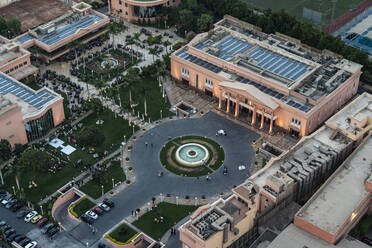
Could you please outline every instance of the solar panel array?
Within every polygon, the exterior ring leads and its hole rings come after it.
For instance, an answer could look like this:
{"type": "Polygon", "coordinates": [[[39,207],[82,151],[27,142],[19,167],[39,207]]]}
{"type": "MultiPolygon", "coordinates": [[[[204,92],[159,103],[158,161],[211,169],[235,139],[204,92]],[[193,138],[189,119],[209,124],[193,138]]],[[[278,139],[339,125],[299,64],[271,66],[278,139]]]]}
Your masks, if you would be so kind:
{"type": "Polygon", "coordinates": [[[95,15],[93,16],[87,16],[62,28],[51,34],[41,38],[39,40],[44,43],[50,45],[56,43],[61,40],[75,33],[80,29],[86,28],[87,27],[102,20],[104,18],[103,17],[95,15]]]}
{"type": "MultiPolygon", "coordinates": [[[[194,56],[189,54],[188,52],[183,49],[180,52],[176,53],[176,57],[177,56],[191,62],[196,64],[216,73],[217,73],[223,70],[221,68],[210,63],[200,59],[194,56]]],[[[255,87],[260,90],[260,91],[273,97],[277,99],[281,100],[285,95],[269,88],[265,86],[240,76],[238,76],[236,80],[237,81],[243,83],[249,84],[255,87]]],[[[308,112],[311,110],[311,106],[305,105],[295,102],[291,99],[287,104],[304,112],[308,112]]]]}
{"type": "MultiPolygon", "coordinates": [[[[236,81],[254,86],[255,87],[264,93],[269,95],[279,100],[281,100],[285,95],[269,88],[265,86],[259,84],[243,77],[239,76],[236,80],[236,81]]],[[[310,106],[303,105],[292,100],[290,100],[287,104],[300,110],[304,112],[308,112],[312,109],[311,108],[310,106]]]]}
{"type": "Polygon", "coordinates": [[[18,41],[23,44],[24,43],[32,39],[34,39],[34,37],[32,36],[28,33],[18,38],[17,41],[18,41]]]}
{"type": "Polygon", "coordinates": [[[251,44],[245,41],[235,37],[228,35],[227,37],[222,40],[218,43],[214,44],[213,46],[219,49],[219,52],[218,57],[225,60],[230,61],[236,54],[245,52],[247,50],[253,46],[253,44],[251,44]]]}
{"type": "Polygon", "coordinates": [[[36,108],[38,109],[42,108],[45,104],[55,98],[51,93],[46,90],[42,90],[37,92],[36,93],[27,89],[19,83],[12,80],[8,78],[1,74],[0,77],[0,94],[4,95],[9,94],[7,93],[12,94],[17,97],[30,104],[36,108]]]}
{"type": "Polygon", "coordinates": [[[215,73],[219,73],[222,69],[221,68],[203,60],[198,58],[194,56],[189,54],[187,51],[183,50],[177,53],[176,52],[176,56],[181,57],[181,58],[193,63],[206,69],[211,71],[215,73]]]}
{"type": "Polygon", "coordinates": [[[266,70],[291,80],[295,80],[305,73],[307,70],[308,65],[297,61],[264,48],[258,46],[248,53],[248,55],[257,61],[256,65],[266,70]]]}

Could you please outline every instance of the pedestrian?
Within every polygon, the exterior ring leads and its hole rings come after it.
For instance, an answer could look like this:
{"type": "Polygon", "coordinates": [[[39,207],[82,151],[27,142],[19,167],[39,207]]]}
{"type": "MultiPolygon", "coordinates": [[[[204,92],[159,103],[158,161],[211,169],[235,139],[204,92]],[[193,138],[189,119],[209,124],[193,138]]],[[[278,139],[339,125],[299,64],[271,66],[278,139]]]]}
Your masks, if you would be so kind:
{"type": "Polygon", "coordinates": [[[131,214],[131,216],[134,216],[134,211],[132,209],[131,214]]]}
{"type": "Polygon", "coordinates": [[[153,143],[151,143],[151,148],[153,148],[153,143]]]}
{"type": "Polygon", "coordinates": [[[148,146],[148,142],[146,140],[145,144],[146,148],[148,146]]]}

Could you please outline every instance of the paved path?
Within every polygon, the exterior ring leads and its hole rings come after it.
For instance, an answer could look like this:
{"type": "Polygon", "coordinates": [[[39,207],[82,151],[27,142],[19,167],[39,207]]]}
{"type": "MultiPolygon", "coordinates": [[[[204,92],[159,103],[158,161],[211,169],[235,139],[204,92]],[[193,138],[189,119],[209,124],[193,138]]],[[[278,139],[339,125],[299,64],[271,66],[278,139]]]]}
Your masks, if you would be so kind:
{"type": "Polygon", "coordinates": [[[182,197],[189,195],[190,197],[211,196],[230,191],[233,186],[242,183],[249,175],[249,168],[245,171],[238,171],[238,165],[243,164],[250,166],[254,161],[254,152],[251,146],[251,142],[259,137],[259,135],[220,116],[211,112],[200,118],[195,118],[179,120],[162,124],[150,130],[142,136],[138,138],[133,146],[133,150],[131,156],[131,166],[135,169],[136,181],[132,185],[125,190],[115,195],[112,199],[116,204],[115,208],[110,212],[99,218],[94,225],[97,227],[100,233],[105,233],[120,220],[130,215],[132,210],[136,209],[150,201],[152,197],[163,193],[164,195],[168,193],[182,197]],[[225,149],[225,164],[229,169],[229,176],[223,176],[221,170],[214,172],[211,176],[212,180],[208,182],[203,178],[198,179],[194,178],[186,178],[178,176],[165,170],[160,163],[159,158],[159,154],[163,145],[168,142],[168,136],[175,137],[187,135],[195,135],[206,136],[218,142],[225,149]],[[219,129],[225,129],[228,135],[223,137],[216,137],[215,132],[219,129]],[[155,144],[153,148],[144,146],[146,141],[155,144]],[[158,177],[157,174],[160,169],[164,171],[164,177],[158,177]]]}

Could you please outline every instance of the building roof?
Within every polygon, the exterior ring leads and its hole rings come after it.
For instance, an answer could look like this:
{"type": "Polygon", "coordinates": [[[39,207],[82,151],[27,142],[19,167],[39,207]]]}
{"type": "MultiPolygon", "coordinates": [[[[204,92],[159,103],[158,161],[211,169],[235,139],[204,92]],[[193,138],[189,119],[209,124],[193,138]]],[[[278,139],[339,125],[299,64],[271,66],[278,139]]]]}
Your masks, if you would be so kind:
{"type": "Polygon", "coordinates": [[[365,142],[359,146],[357,150],[352,153],[348,158],[308,202],[307,202],[295,216],[323,230],[332,234],[335,234],[349,218],[353,218],[357,217],[352,213],[359,206],[362,201],[369,193],[365,188],[365,181],[371,175],[372,147],[372,139],[370,136],[365,142]]]}
{"type": "Polygon", "coordinates": [[[0,94],[3,98],[8,100],[13,103],[17,103],[22,108],[22,112],[24,119],[35,114],[44,109],[51,104],[63,98],[62,97],[49,89],[45,87],[37,91],[34,90],[23,84],[11,77],[1,72],[0,73],[0,94]]]}
{"type": "Polygon", "coordinates": [[[277,109],[279,106],[276,102],[272,100],[271,96],[268,95],[262,92],[255,87],[251,85],[238,82],[229,82],[226,81],[219,83],[219,87],[220,86],[238,90],[243,91],[247,93],[273,110],[277,109]]]}
{"type": "Polygon", "coordinates": [[[335,245],[327,242],[313,235],[298,227],[293,224],[291,224],[273,240],[271,244],[266,248],[352,248],[368,248],[369,246],[349,236],[346,237],[339,242],[335,245]]]}

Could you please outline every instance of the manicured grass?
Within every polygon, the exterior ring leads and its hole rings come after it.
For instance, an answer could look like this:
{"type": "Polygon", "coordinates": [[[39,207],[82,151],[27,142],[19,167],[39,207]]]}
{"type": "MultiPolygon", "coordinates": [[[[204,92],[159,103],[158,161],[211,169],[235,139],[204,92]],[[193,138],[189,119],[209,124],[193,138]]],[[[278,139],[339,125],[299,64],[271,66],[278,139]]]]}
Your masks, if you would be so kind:
{"type": "Polygon", "coordinates": [[[141,216],[138,220],[132,223],[135,226],[147,234],[154,238],[158,240],[175,224],[187,216],[199,207],[196,206],[178,205],[162,202],[157,207],[141,216]],[[160,219],[158,218],[163,217],[163,223],[159,223],[155,222],[155,218],[160,219]]]}
{"type": "MultiPolygon", "coordinates": [[[[104,189],[104,193],[105,193],[112,189],[112,180],[113,178],[115,184],[119,182],[125,182],[126,178],[125,174],[121,166],[120,165],[120,161],[113,161],[111,165],[107,170],[106,174],[105,175],[106,180],[104,184],[103,183],[104,189]]],[[[95,199],[101,197],[102,193],[102,184],[97,180],[99,179],[93,179],[80,188],[80,190],[87,194],[95,199]]]]}
{"type": "MultiPolygon", "coordinates": [[[[32,170],[23,170],[20,172],[19,181],[21,189],[28,200],[34,203],[36,203],[53,193],[73,178],[81,173],[80,169],[76,169],[69,164],[67,164],[59,171],[54,174],[47,172],[36,172],[32,170]],[[29,188],[29,183],[32,178],[35,178],[36,187],[29,188]]],[[[14,174],[8,174],[4,179],[5,183],[5,187],[9,192],[13,192],[12,186],[14,186],[17,190],[17,186],[14,174]]]]}
{"type": "Polygon", "coordinates": [[[127,224],[123,223],[112,232],[109,235],[111,240],[114,239],[113,241],[116,243],[118,242],[123,243],[127,243],[129,241],[137,235],[137,232],[128,226],[127,224]],[[116,240],[117,242],[115,242],[116,240]]]}
{"type": "Polygon", "coordinates": [[[78,218],[82,215],[87,211],[90,210],[94,205],[95,207],[95,203],[86,198],[85,198],[80,201],[73,207],[73,211],[76,213],[78,218]]]}
{"type": "MultiPolygon", "coordinates": [[[[283,9],[290,14],[295,16],[301,20],[305,20],[302,18],[303,12],[303,7],[324,13],[323,18],[323,24],[326,25],[331,22],[332,4],[331,0],[304,0],[300,1],[296,0],[283,0],[279,1],[275,0],[243,0],[252,6],[264,9],[269,8],[273,10],[278,10],[283,9]]],[[[338,0],[335,9],[335,19],[343,14],[349,10],[353,5],[355,6],[364,0],[338,0]]]]}
{"type": "Polygon", "coordinates": [[[145,95],[146,97],[147,113],[146,122],[149,116],[151,121],[160,119],[160,110],[162,110],[162,116],[163,118],[174,115],[169,110],[171,106],[168,99],[163,98],[162,95],[161,89],[157,80],[155,77],[146,77],[137,82],[130,86],[120,87],[120,95],[121,101],[123,106],[128,109],[130,106],[130,91],[132,98],[132,102],[138,104],[134,109],[135,113],[140,112],[141,118],[143,113],[145,115],[144,106],[145,95]]]}

